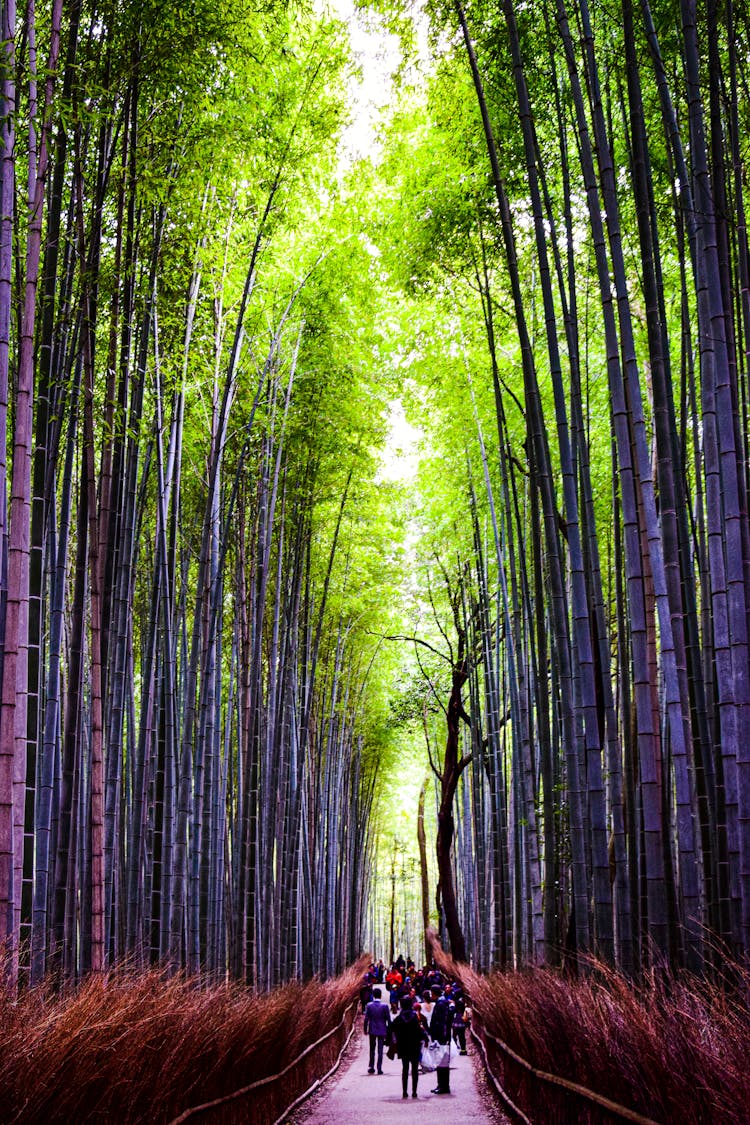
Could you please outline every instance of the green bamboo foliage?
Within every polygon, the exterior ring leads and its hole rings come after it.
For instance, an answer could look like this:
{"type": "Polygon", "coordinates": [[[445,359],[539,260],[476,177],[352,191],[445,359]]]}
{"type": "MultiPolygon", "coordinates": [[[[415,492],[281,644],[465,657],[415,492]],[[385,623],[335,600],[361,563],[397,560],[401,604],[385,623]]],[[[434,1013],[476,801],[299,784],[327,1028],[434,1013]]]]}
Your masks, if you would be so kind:
{"type": "MultiPolygon", "coordinates": [[[[746,703],[747,416],[744,301],[737,283],[747,268],[743,189],[728,173],[744,156],[737,129],[739,102],[724,97],[742,70],[734,14],[682,4],[679,42],[667,31],[662,6],[622,4],[622,28],[614,28],[599,4],[555,2],[533,12],[508,0],[499,16],[480,2],[453,6],[452,20],[462,33],[464,80],[446,68],[435,84],[473,85],[477,111],[462,118],[466,145],[483,145],[485,186],[467,176],[477,201],[473,217],[455,192],[434,226],[442,232],[453,221],[452,267],[471,296],[461,324],[485,323],[485,357],[477,345],[467,359],[474,386],[492,386],[499,434],[488,451],[481,434],[490,407],[473,408],[477,437],[469,451],[469,525],[478,565],[464,596],[478,607],[472,711],[481,718],[483,775],[466,788],[475,841],[489,832],[497,853],[477,941],[483,963],[538,961],[594,950],[631,972],[656,955],[699,967],[713,957],[708,930],[744,949],[744,752],[736,741],[746,703]],[[500,362],[494,309],[513,303],[513,324],[500,362]],[[505,685],[510,697],[507,729],[498,740],[498,702],[505,685]],[[543,869],[542,908],[536,906],[533,874],[536,848],[543,869]],[[613,480],[613,504],[601,492],[602,471],[613,480]],[[676,276],[681,297],[677,318],[669,305],[676,276]],[[501,776],[509,780],[507,809],[498,802],[501,776]],[[522,418],[523,435],[507,425],[506,410],[522,418]],[[607,395],[593,386],[604,374],[607,395]],[[653,68],[642,66],[647,45],[653,68]]],[[[463,869],[463,919],[474,926],[476,885],[489,864],[482,844],[473,843],[474,868],[463,869]]],[[[460,148],[436,127],[436,143],[460,148]]]]}
{"type": "MultiPolygon", "coordinates": [[[[39,982],[49,970],[71,979],[126,958],[140,965],[159,961],[222,981],[229,972],[266,987],[305,972],[335,972],[359,955],[367,901],[366,860],[373,795],[365,731],[372,644],[351,619],[341,578],[351,499],[370,463],[355,450],[372,442],[378,419],[353,418],[352,454],[343,480],[333,454],[307,425],[317,409],[322,426],[336,432],[335,395],[314,393],[314,336],[326,326],[313,298],[302,307],[311,276],[324,294],[325,270],[303,254],[282,270],[287,211],[306,206],[298,183],[335,139],[343,52],[332,24],[296,30],[282,17],[273,31],[280,69],[268,94],[294,107],[288,120],[255,148],[252,184],[244,152],[222,165],[221,140],[208,140],[203,76],[163,51],[178,10],[54,5],[44,9],[38,44],[34,9],[4,5],[3,103],[22,112],[3,114],[1,365],[13,390],[13,415],[3,413],[3,448],[13,448],[2,503],[3,746],[2,793],[3,923],[10,978],[39,982]],[[11,223],[19,207],[29,207],[24,270],[11,277],[11,223]],[[26,122],[29,140],[14,152],[15,122],[26,122]],[[282,54],[292,36],[304,61],[282,54]],[[45,57],[45,78],[36,86],[37,57],[45,57]],[[13,327],[13,309],[23,309],[20,336],[13,327]],[[200,211],[190,209],[201,176],[200,211]],[[333,517],[327,498],[341,486],[333,517]],[[32,347],[38,315],[40,347],[32,347]]],[[[258,18],[206,9],[195,16],[205,44],[271,33],[258,18]]],[[[229,85],[222,113],[239,114],[238,92],[229,85]]],[[[248,110],[243,132],[256,127],[248,110]]]]}
{"type": "Polygon", "coordinates": [[[734,6],[659,3],[621,1],[619,22],[596,0],[429,5],[440,48],[426,103],[396,109],[381,152],[347,179],[336,163],[348,61],[340,27],[275,5],[263,12],[200,0],[187,20],[179,4],[3,3],[0,139],[0,913],[10,984],[99,970],[124,958],[269,987],[295,975],[332,974],[359,954],[369,919],[379,791],[395,727],[383,698],[399,694],[394,641],[383,641],[391,597],[430,604],[450,671],[427,687],[449,710],[440,732],[425,718],[435,768],[441,922],[457,953],[483,966],[566,961],[592,951],[632,973],[661,957],[699,969],[715,957],[712,933],[741,955],[750,941],[750,653],[749,269],[746,227],[747,16],[734,6]],[[440,468],[424,468],[417,495],[375,474],[387,403],[397,393],[410,403],[440,468]],[[420,529],[398,594],[389,520],[420,529]],[[417,592],[420,551],[444,579],[417,592]]]}

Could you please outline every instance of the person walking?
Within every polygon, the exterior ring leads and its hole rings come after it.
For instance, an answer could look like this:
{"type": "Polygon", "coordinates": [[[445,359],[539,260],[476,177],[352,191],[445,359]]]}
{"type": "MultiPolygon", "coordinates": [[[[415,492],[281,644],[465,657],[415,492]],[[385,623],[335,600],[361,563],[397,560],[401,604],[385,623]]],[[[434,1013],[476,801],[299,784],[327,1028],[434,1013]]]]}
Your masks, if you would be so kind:
{"type": "Polygon", "coordinates": [[[364,974],[359,993],[362,1013],[364,1013],[367,1004],[372,998],[372,978],[369,971],[364,974]]]}
{"type": "Polygon", "coordinates": [[[466,1007],[462,992],[454,992],[454,1014],[452,1026],[452,1032],[453,1040],[461,1055],[467,1055],[466,1040],[466,1020],[465,1015],[466,1007]]]}
{"type": "Polygon", "coordinates": [[[436,1042],[447,1047],[447,1064],[436,1067],[437,1086],[432,1092],[436,1094],[450,1094],[450,1073],[449,1069],[450,1045],[454,1012],[454,1007],[450,999],[449,988],[446,992],[439,996],[435,1002],[430,1021],[430,1037],[436,1042]]]}
{"type": "Polygon", "coordinates": [[[430,1042],[427,1033],[423,1028],[414,1010],[411,997],[406,996],[401,999],[401,1010],[398,1016],[393,1020],[392,1029],[396,1039],[396,1049],[402,1063],[402,1098],[408,1098],[409,1072],[411,1068],[412,1086],[411,1097],[417,1098],[420,1056],[422,1045],[430,1042]]]}
{"type": "Polygon", "coordinates": [[[381,1000],[381,991],[380,987],[374,987],[372,991],[373,998],[366,1005],[364,1015],[364,1032],[369,1035],[369,1062],[368,1073],[373,1074],[375,1070],[375,1060],[377,1047],[377,1074],[383,1074],[382,1066],[384,1045],[391,1021],[391,1015],[389,1005],[381,1000]]]}

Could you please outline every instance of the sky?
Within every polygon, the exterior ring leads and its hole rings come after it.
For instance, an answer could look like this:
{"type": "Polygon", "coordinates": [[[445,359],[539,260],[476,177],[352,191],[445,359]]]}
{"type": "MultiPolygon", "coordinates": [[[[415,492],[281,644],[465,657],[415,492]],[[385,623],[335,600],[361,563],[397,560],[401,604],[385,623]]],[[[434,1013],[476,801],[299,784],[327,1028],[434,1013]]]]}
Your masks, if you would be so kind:
{"type": "MultiPolygon", "coordinates": [[[[352,0],[328,0],[329,8],[348,25],[353,53],[361,71],[360,76],[351,78],[349,94],[353,120],[344,132],[341,143],[341,164],[345,170],[358,158],[376,155],[378,150],[377,130],[381,112],[387,105],[391,95],[392,76],[401,61],[400,46],[398,36],[378,27],[375,18],[366,19],[354,6],[352,0]]],[[[389,431],[383,456],[379,479],[392,481],[410,479],[416,474],[419,458],[418,445],[423,433],[407,421],[401,400],[394,400],[389,407],[389,431]]],[[[426,24],[425,35],[417,37],[426,43],[426,24]]]]}
{"type": "MultiPolygon", "coordinates": [[[[376,16],[370,15],[368,19],[354,7],[353,0],[327,0],[330,9],[348,25],[353,53],[361,69],[360,79],[353,78],[350,84],[350,101],[354,118],[342,137],[342,156],[344,163],[349,163],[359,157],[370,156],[377,152],[377,128],[380,111],[387,105],[391,94],[391,81],[393,73],[401,60],[398,36],[378,27],[376,16]]],[[[412,11],[412,20],[416,23],[420,57],[423,62],[427,56],[426,19],[416,5],[412,11]]]]}
{"type": "Polygon", "coordinates": [[[412,479],[416,474],[419,461],[419,445],[423,436],[422,431],[410,424],[406,418],[403,406],[399,399],[391,401],[389,408],[389,429],[385,448],[382,455],[382,464],[378,479],[392,481],[412,479]]]}

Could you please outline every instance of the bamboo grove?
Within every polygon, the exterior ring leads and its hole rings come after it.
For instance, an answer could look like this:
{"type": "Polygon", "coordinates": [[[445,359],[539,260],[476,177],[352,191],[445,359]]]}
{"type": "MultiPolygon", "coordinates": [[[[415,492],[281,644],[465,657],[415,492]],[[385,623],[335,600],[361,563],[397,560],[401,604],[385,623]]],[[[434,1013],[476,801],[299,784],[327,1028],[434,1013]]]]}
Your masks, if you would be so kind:
{"type": "Polygon", "coordinates": [[[122,961],[157,962],[222,979],[228,974],[261,985],[338,969],[359,955],[370,838],[372,707],[363,696],[376,642],[362,642],[355,620],[368,614],[367,577],[356,557],[352,509],[367,517],[371,447],[380,440],[377,389],[361,384],[355,352],[334,342],[353,326],[327,317],[331,284],[346,285],[344,262],[368,261],[364,251],[323,229],[316,245],[295,240],[308,197],[329,189],[348,63],[340,24],[242,5],[88,4],[4,5],[1,338],[3,462],[2,705],[0,720],[0,897],[10,979],[69,978],[122,961]]]}
{"type": "Polygon", "coordinates": [[[395,143],[389,171],[401,189],[405,286],[415,295],[436,293],[445,331],[454,334],[450,395],[433,380],[414,398],[448,438],[457,482],[440,542],[454,611],[444,613],[442,630],[467,684],[456,823],[462,903],[459,922],[446,927],[455,950],[467,939],[480,965],[510,965],[594,950],[632,972],[662,957],[698,970],[726,950],[747,952],[750,920],[748,585],[748,251],[744,202],[748,96],[748,22],[744,5],[554,0],[531,5],[456,3],[432,10],[433,27],[452,27],[454,41],[429,100],[434,133],[404,173],[395,143]]]}
{"type": "MultiPolygon", "coordinates": [[[[425,818],[436,825],[440,920],[456,956],[505,967],[595,953],[632,974],[661,958],[696,969],[750,948],[750,555],[748,435],[749,282],[744,198],[748,127],[748,18],[743,5],[685,0],[429,3],[431,66],[402,71],[378,155],[342,171],[338,148],[353,63],[341,22],[295,4],[125,2],[3,2],[0,192],[0,636],[0,912],[9,980],[71,979],[126,959],[261,985],[338,970],[357,957],[370,934],[378,857],[390,853],[383,776],[425,732],[435,784],[425,818]],[[378,468],[391,405],[399,397],[425,436],[415,485],[393,485],[378,468]]],[[[408,5],[374,4],[409,51],[408,5]]]]}

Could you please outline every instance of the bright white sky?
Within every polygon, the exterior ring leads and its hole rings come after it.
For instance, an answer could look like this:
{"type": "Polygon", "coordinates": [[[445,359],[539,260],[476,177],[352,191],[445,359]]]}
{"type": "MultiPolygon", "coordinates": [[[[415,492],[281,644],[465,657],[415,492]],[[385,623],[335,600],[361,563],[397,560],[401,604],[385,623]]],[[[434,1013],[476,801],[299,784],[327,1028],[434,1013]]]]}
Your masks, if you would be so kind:
{"type": "Polygon", "coordinates": [[[368,28],[362,15],[355,10],[352,0],[327,0],[334,14],[348,25],[353,54],[362,70],[361,79],[352,78],[349,93],[354,118],[342,137],[342,158],[345,163],[370,154],[375,146],[375,135],[378,112],[388,103],[391,91],[391,77],[399,62],[399,47],[397,37],[377,28],[374,20],[368,28]]]}
{"type": "MultiPolygon", "coordinates": [[[[378,148],[377,131],[380,114],[390,100],[393,74],[401,60],[398,36],[379,28],[375,19],[368,21],[354,8],[353,0],[328,0],[329,8],[348,26],[353,53],[361,71],[360,77],[351,79],[349,93],[353,121],[344,132],[341,143],[341,163],[345,168],[358,158],[375,155],[378,148]]],[[[412,479],[416,474],[419,458],[418,445],[423,433],[407,421],[401,400],[394,400],[389,407],[389,433],[383,453],[379,479],[389,481],[412,479]]],[[[418,27],[418,38],[426,43],[426,28],[415,11],[418,27]]],[[[421,49],[426,58],[426,46],[421,49]]]]}
{"type": "MultiPolygon", "coordinates": [[[[377,150],[377,125],[380,112],[387,104],[391,94],[392,76],[400,61],[400,50],[398,36],[378,27],[376,17],[371,17],[369,21],[354,8],[353,0],[327,0],[330,8],[337,17],[347,24],[354,56],[362,71],[360,78],[352,78],[349,91],[353,120],[342,137],[342,162],[348,163],[360,157],[371,155],[377,150]]],[[[416,24],[421,56],[426,57],[426,22],[420,10],[415,8],[411,16],[416,24]]]]}
{"type": "Polygon", "coordinates": [[[416,474],[419,461],[419,443],[423,436],[422,431],[412,425],[407,421],[401,401],[397,399],[389,404],[389,431],[382,457],[382,464],[377,478],[386,481],[411,480],[416,474]]]}

